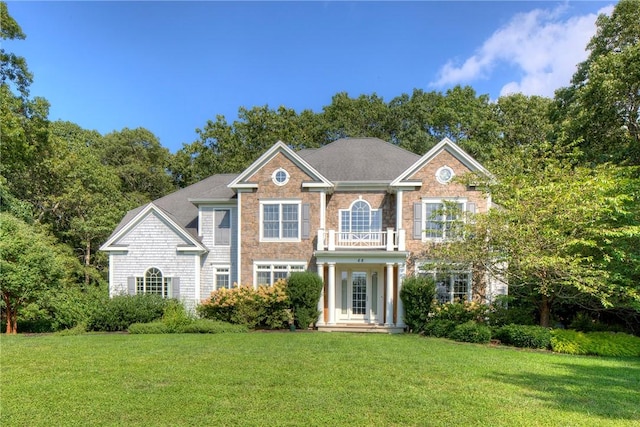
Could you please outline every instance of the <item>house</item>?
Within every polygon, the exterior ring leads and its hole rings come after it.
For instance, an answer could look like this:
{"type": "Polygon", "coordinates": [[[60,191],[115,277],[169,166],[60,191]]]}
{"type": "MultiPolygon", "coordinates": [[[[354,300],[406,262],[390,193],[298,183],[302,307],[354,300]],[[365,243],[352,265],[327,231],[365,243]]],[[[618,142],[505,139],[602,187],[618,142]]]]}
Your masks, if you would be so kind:
{"type": "Polygon", "coordinates": [[[454,223],[461,216],[445,211],[452,206],[466,212],[487,212],[492,200],[476,188],[452,180],[456,176],[472,172],[490,176],[486,169],[449,139],[444,139],[422,157],[376,138],[344,138],[317,149],[307,149],[296,152],[279,141],[241,173],[216,175],[128,212],[101,249],[109,254],[109,294],[155,293],[182,299],[187,306],[193,307],[217,289],[238,284],[271,284],[295,271],[316,271],[325,283],[318,307],[322,313],[317,323],[319,330],[351,330],[398,331],[403,329],[403,307],[399,295],[404,278],[411,274],[431,274],[436,278],[441,302],[456,299],[490,301],[495,295],[506,293],[506,285],[465,267],[459,271],[444,273],[428,270],[428,242],[440,242],[453,237],[454,223]]]}

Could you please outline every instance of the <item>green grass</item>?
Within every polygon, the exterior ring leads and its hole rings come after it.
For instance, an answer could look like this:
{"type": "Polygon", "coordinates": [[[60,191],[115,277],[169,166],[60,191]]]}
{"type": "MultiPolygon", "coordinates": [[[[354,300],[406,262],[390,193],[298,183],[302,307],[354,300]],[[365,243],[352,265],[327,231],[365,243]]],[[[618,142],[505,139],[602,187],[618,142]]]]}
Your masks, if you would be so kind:
{"type": "Polygon", "coordinates": [[[205,425],[330,425],[382,426],[403,425],[438,426],[465,425],[494,426],[631,426],[640,423],[640,358],[599,358],[460,343],[411,335],[316,333],[260,333],[201,335],[193,334],[157,335],[95,334],[72,336],[20,336],[0,338],[0,426],[128,425],[170,426],[205,425]]]}

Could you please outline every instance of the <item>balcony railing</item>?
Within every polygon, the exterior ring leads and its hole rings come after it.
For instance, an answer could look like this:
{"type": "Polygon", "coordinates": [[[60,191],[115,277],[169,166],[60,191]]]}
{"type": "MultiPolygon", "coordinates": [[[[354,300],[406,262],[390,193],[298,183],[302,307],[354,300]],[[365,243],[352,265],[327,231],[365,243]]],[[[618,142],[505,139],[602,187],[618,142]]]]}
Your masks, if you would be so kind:
{"type": "Polygon", "coordinates": [[[335,230],[318,230],[317,249],[322,251],[326,250],[331,251],[338,249],[383,249],[389,251],[397,250],[401,251],[405,251],[405,230],[402,229],[395,232],[393,228],[389,228],[385,231],[351,232],[338,232],[335,230]]]}

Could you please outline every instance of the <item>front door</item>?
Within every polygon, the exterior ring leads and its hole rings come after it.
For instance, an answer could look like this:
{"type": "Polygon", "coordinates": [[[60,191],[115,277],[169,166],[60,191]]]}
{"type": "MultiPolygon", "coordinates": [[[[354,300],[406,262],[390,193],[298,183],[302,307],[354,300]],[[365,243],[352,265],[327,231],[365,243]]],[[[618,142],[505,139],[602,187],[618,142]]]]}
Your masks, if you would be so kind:
{"type": "Polygon", "coordinates": [[[380,291],[378,282],[379,273],[377,268],[363,268],[359,266],[361,268],[343,269],[340,273],[340,278],[339,285],[341,289],[338,293],[339,319],[350,321],[363,321],[369,323],[378,321],[379,306],[382,300],[382,295],[380,291]]]}

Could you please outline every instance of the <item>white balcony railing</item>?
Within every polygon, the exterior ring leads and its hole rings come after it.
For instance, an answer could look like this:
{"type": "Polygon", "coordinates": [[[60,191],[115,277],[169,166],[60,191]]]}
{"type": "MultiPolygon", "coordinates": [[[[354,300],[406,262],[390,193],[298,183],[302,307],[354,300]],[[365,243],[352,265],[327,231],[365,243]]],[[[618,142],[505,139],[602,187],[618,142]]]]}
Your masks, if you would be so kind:
{"type": "Polygon", "coordinates": [[[317,250],[327,250],[332,251],[338,249],[384,249],[388,251],[392,251],[396,250],[405,251],[405,230],[399,230],[395,232],[393,228],[389,228],[385,231],[355,232],[338,232],[334,230],[318,230],[317,250]]]}

